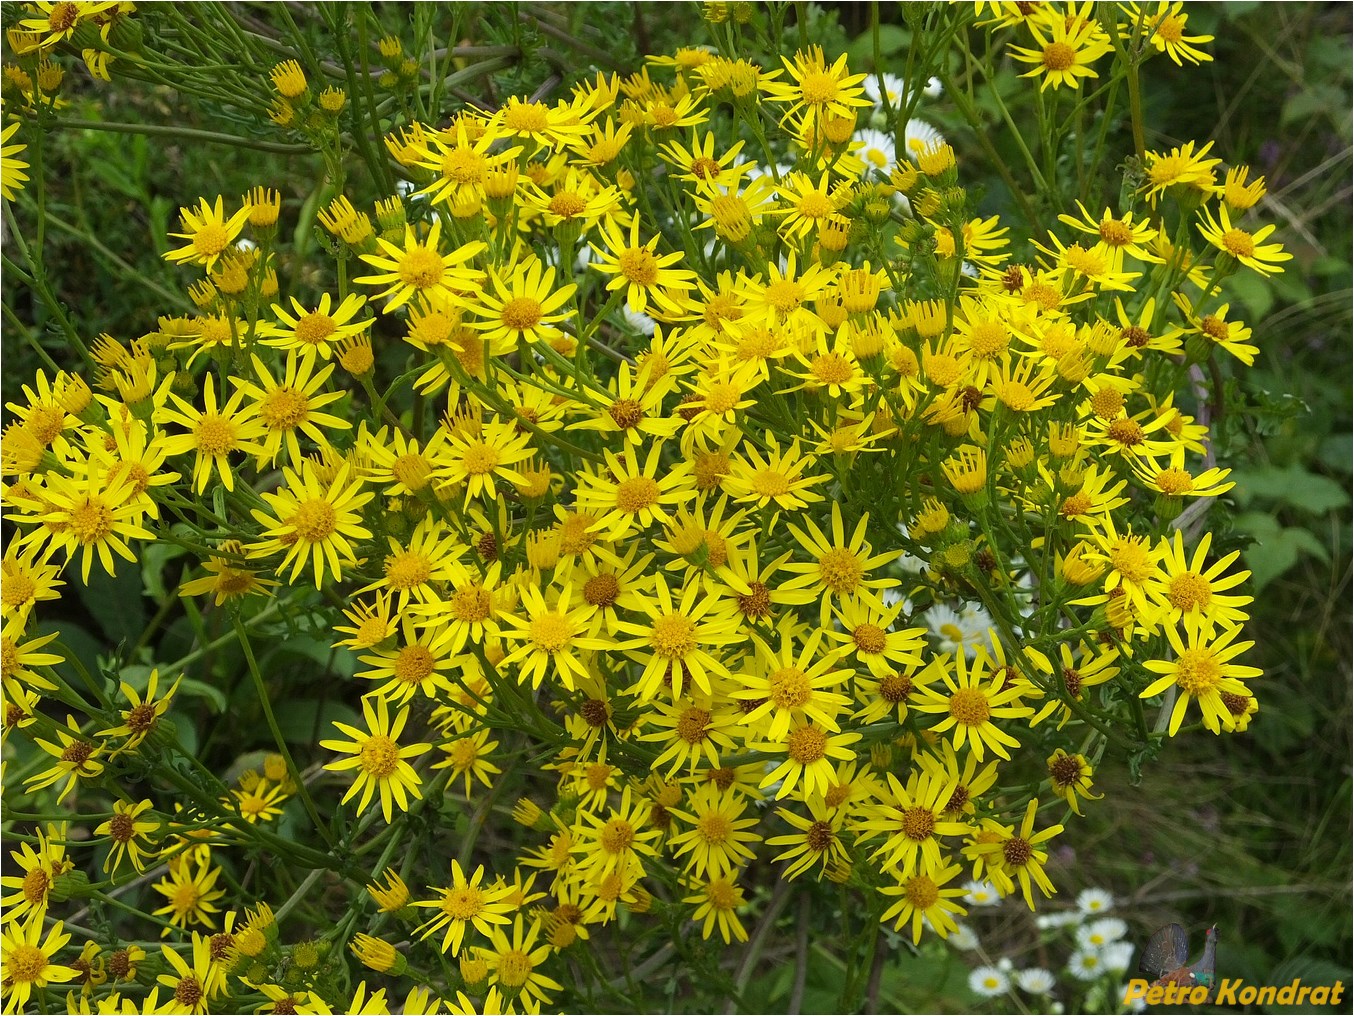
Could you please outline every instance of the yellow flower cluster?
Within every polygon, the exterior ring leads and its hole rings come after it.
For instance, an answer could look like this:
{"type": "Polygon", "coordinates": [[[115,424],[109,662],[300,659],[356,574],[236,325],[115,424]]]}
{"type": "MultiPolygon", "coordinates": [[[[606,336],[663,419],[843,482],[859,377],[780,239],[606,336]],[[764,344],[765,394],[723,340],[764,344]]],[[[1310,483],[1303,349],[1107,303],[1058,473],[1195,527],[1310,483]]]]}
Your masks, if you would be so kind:
{"type": "MultiPolygon", "coordinates": [[[[197,556],[179,591],[227,611],[263,694],[245,625],[293,601],[327,613],[336,652],[351,656],[362,714],[306,753],[333,775],[308,785],[283,753],[226,785],[213,777],[173,815],[152,800],[118,800],[96,833],[113,873],[162,861],[163,931],[192,939],[163,951],[162,998],[139,1011],[196,1012],[262,993],[277,1012],[387,1011],[384,992],[335,995],[327,943],[282,943],[271,909],[232,910],[219,851],[266,840],[289,798],[300,797],[325,836],[336,808],[364,831],[457,795],[486,820],[490,789],[533,768],[514,816],[530,832],[522,850],[408,886],[409,868],[392,859],[351,906],[381,915],[347,943],[363,966],[396,978],[419,968],[386,941],[411,937],[460,963],[458,985],[419,981],[405,1011],[450,1010],[516,1011],[553,1004],[566,969],[555,957],[613,921],[679,914],[726,943],[744,939],[758,877],[832,879],[914,940],[955,930],[965,870],[1028,902],[1055,891],[1044,865],[1063,816],[1094,798],[1088,738],[1147,736],[1146,700],[1173,736],[1193,701],[1211,732],[1244,730],[1257,707],[1241,663],[1245,573],[1188,524],[1232,483],[1208,454],[1208,426],[1176,403],[1190,368],[1223,354],[1249,365],[1258,351],[1218,297],[1229,273],[1278,271],[1289,255],[1245,219],[1264,186],[1191,146],[1146,156],[1141,185],[1123,207],[1066,208],[1053,232],[1013,240],[1010,225],[971,208],[953,147],[920,119],[887,134],[859,124],[863,113],[895,114],[904,84],[861,74],[809,47],[777,66],[687,49],[627,77],[599,75],[558,101],[512,97],[493,113],[464,108],[444,127],[410,121],[384,139],[410,187],[369,204],[341,195],[319,211],[338,281],[315,297],[279,299],[281,195],[260,186],[237,202],[206,195],[186,209],[168,260],[194,270],[192,316],[164,319],[136,341],[99,337],[93,374],[38,374],[4,434],[4,509],[17,530],[2,559],[4,732],[38,724],[45,768],[26,777],[25,793],[89,791],[121,756],[169,749],[158,725],[180,686],[122,683],[120,700],[90,699],[53,675],[64,656],[33,625],[72,562],[112,574],[154,539],[171,539],[197,556]]],[[[1076,86],[1123,36],[1143,31],[1173,59],[1203,60],[1177,3],[1092,17],[1095,5],[986,4],[997,28],[1025,27],[1035,46],[1011,49],[1047,87],[1076,86]]],[[[72,865],[55,826],[12,855],[25,874],[4,878],[7,1011],[78,971],[52,959],[69,938],[59,921],[38,941],[54,887],[72,865]]],[[[342,93],[315,94],[296,60],[273,69],[278,124],[342,111],[342,93]]],[[[138,958],[125,952],[78,968],[124,986],[138,958]]],[[[114,4],[40,4],[55,34],[61,6],[93,18],[114,4]]],[[[379,48],[394,69],[406,59],[393,38],[379,48]]]]}

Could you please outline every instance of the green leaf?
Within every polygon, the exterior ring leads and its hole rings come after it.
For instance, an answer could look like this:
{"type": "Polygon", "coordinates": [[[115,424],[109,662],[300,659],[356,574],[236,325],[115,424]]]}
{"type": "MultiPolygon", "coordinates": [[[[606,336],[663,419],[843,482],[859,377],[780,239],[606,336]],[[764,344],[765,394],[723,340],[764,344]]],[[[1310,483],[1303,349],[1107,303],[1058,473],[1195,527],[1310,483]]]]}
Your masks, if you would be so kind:
{"type": "Polygon", "coordinates": [[[201,698],[205,699],[211,704],[213,713],[220,714],[226,710],[227,702],[225,694],[219,689],[202,681],[185,677],[181,684],[177,695],[181,696],[201,698]]]}
{"type": "Polygon", "coordinates": [[[1244,506],[1256,498],[1273,500],[1313,514],[1320,514],[1349,505],[1349,496],[1346,490],[1330,478],[1309,472],[1299,465],[1291,465],[1282,469],[1271,466],[1255,470],[1235,470],[1232,477],[1237,485],[1233,493],[1244,506]]]}
{"type": "MultiPolygon", "coordinates": [[[[38,622],[30,634],[33,639],[54,632],[59,632],[57,642],[63,645],[76,660],[97,680],[100,673],[98,658],[101,646],[99,641],[94,638],[83,628],[76,624],[46,620],[38,622]]],[[[71,664],[63,663],[54,668],[59,673],[73,686],[82,689],[86,687],[71,664]]]]}
{"type": "Polygon", "coordinates": [[[1284,104],[1280,117],[1280,125],[1285,127],[1305,118],[1329,113],[1332,109],[1343,108],[1347,103],[1339,88],[1329,84],[1319,83],[1309,85],[1302,91],[1289,98],[1284,104]]]}
{"type": "Polygon", "coordinates": [[[1233,278],[1229,284],[1232,291],[1241,302],[1245,304],[1249,316],[1255,319],[1265,318],[1274,304],[1274,295],[1271,287],[1265,278],[1257,273],[1244,273],[1233,278]]]}
{"type": "MultiPolygon", "coordinates": [[[[872,33],[868,31],[852,42],[847,51],[850,67],[865,71],[887,70],[887,68],[876,68],[872,67],[874,50],[872,33]]],[[[900,52],[908,45],[909,39],[908,31],[898,25],[882,24],[880,28],[880,49],[881,57],[886,59],[900,52]]]]}
{"type": "Polygon", "coordinates": [[[116,576],[109,576],[101,570],[92,570],[87,585],[76,584],[76,589],[84,606],[97,622],[109,641],[114,644],[124,640],[135,642],[141,635],[147,619],[144,601],[141,592],[141,575],[137,570],[124,566],[116,576]]]}
{"type": "Polygon", "coordinates": [[[1323,464],[1336,471],[1348,476],[1351,472],[1351,465],[1354,458],[1354,437],[1347,433],[1332,433],[1323,439],[1318,451],[1318,457],[1323,464]]]}
{"type": "Polygon", "coordinates": [[[141,563],[142,583],[147,595],[156,601],[161,602],[169,595],[164,583],[163,571],[166,564],[173,559],[183,556],[186,552],[185,548],[173,544],[156,542],[141,550],[141,563]]]}
{"type": "Polygon", "coordinates": [[[1324,561],[1328,561],[1328,551],[1312,533],[1299,527],[1283,528],[1271,515],[1261,512],[1249,512],[1239,516],[1233,521],[1237,530],[1250,533],[1256,541],[1243,551],[1243,559],[1251,572],[1257,593],[1297,563],[1301,553],[1307,553],[1324,561]]]}
{"type": "Polygon", "coordinates": [[[326,737],[332,734],[334,721],[362,727],[361,719],[352,707],[340,701],[305,698],[278,701],[274,703],[274,713],[283,736],[290,743],[304,744],[311,743],[318,737],[326,737]]]}
{"type": "Polygon", "coordinates": [[[341,648],[334,648],[330,642],[307,636],[292,636],[268,652],[260,659],[260,666],[265,674],[269,671],[267,664],[280,656],[298,656],[319,666],[319,674],[332,673],[349,679],[355,674],[356,654],[341,648]]]}

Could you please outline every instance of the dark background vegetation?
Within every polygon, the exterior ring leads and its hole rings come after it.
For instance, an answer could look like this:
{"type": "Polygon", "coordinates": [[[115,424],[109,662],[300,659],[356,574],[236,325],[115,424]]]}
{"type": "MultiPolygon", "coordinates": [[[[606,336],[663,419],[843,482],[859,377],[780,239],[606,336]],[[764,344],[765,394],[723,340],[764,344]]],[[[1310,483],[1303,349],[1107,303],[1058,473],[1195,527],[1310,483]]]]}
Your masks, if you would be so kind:
{"type": "MultiPolygon", "coordinates": [[[[1219,971],[1256,982],[1351,980],[1351,623],[1349,490],[1351,474],[1351,6],[1346,4],[1227,3],[1189,5],[1190,30],[1215,35],[1212,63],[1181,69],[1159,58],[1144,75],[1149,148],[1210,139],[1228,164],[1248,163],[1267,178],[1269,194],[1258,212],[1296,257],[1284,274],[1267,281],[1251,273],[1236,281],[1234,310],[1253,324],[1261,354],[1254,368],[1231,373],[1234,410],[1215,427],[1219,458],[1238,464],[1231,509],[1214,535],[1216,553],[1242,548],[1254,576],[1250,658],[1266,675],[1254,683],[1262,707],[1248,735],[1215,738],[1205,733],[1170,740],[1135,785],[1121,760],[1096,774],[1107,799],[1073,826],[1054,862],[1063,905],[1088,885],[1113,890],[1138,941],[1166,921],[1179,921],[1197,936],[1212,922],[1220,927],[1219,971]]],[[[188,313],[184,273],[160,260],[179,208],[202,195],[238,195],[257,182],[281,187],[286,223],[320,184],[319,156],[285,156],[122,133],[64,130],[49,138],[47,259],[58,293],[87,342],[103,331],[126,341],[154,329],[156,315],[188,313]]],[[[498,96],[531,92],[563,65],[541,23],[575,32],[623,70],[638,68],[641,54],[708,40],[695,5],[586,4],[523,6],[515,33],[504,15],[477,19],[471,42],[520,42],[526,57],[491,81],[498,96]]],[[[68,118],[213,128],[224,113],[161,87],[92,87],[82,69],[71,69],[66,90],[68,118]]],[[[139,629],[153,606],[138,599],[140,576],[128,574],[131,605],[97,585],[84,601],[89,613],[60,620],[66,643],[89,652],[139,629]]],[[[854,70],[869,70],[869,6],[837,3],[812,13],[812,38],[831,52],[851,48],[854,70]]],[[[993,211],[1009,212],[991,166],[942,98],[933,114],[957,148],[963,179],[993,211]]],[[[974,1004],[959,978],[919,982],[904,957],[885,971],[887,992],[901,1005],[962,1009],[974,1004]]],[[[991,950],[1031,964],[1032,923],[1024,908],[1011,906],[972,921],[991,950]]],[[[6,284],[2,298],[60,363],[71,361],[59,334],[24,288],[6,284]]],[[[3,395],[12,402],[40,364],[20,335],[5,329],[3,395]]],[[[836,972],[827,962],[813,965],[804,1006],[833,1007],[836,972]]],[[[1018,105],[1031,88],[1009,67],[996,84],[1018,105]]],[[[247,712],[232,721],[222,716],[209,738],[231,743],[230,723],[253,723],[247,712]]],[[[377,5],[392,30],[409,14],[399,5],[377,5]]],[[[761,987],[769,1010],[784,1005],[774,978],[761,987]]],[[[1112,134],[1119,157],[1132,151],[1126,122],[1112,134]]],[[[885,3],[883,20],[902,24],[898,5],[885,3]]],[[[571,52],[567,64],[583,74],[587,57],[571,52]]],[[[252,128],[259,137],[274,136],[262,121],[252,128]]]]}

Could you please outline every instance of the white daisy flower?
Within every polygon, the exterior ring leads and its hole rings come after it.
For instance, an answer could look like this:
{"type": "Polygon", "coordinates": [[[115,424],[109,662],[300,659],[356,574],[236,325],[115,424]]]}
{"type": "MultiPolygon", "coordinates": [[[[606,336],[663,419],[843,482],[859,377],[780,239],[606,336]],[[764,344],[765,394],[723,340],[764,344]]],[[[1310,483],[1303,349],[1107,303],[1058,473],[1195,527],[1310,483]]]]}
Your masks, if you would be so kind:
{"type": "Polygon", "coordinates": [[[1106,946],[1123,938],[1127,930],[1125,922],[1117,918],[1109,917],[1092,921],[1077,929],[1076,936],[1077,944],[1084,949],[1102,949],[1106,946]]]}
{"type": "Polygon", "coordinates": [[[883,131],[871,129],[863,129],[856,132],[854,140],[864,145],[855,152],[865,162],[865,176],[873,169],[886,173],[896,160],[896,151],[894,138],[883,131]]]}
{"type": "Polygon", "coordinates": [[[990,881],[968,881],[964,887],[966,891],[964,898],[969,905],[980,907],[989,907],[999,905],[1002,899],[995,887],[990,881]]]}
{"type": "Polygon", "coordinates": [[[1106,968],[1112,972],[1119,974],[1126,972],[1130,967],[1135,951],[1135,946],[1130,942],[1120,940],[1111,943],[1101,951],[1106,968]]]}
{"type": "Polygon", "coordinates": [[[862,84],[866,95],[878,106],[887,106],[894,109],[899,107],[901,99],[907,89],[901,77],[886,73],[882,75],[884,86],[882,94],[880,88],[880,75],[874,74],[868,74],[862,84]]]}
{"type": "Polygon", "coordinates": [[[969,979],[969,987],[975,993],[984,997],[993,997],[1003,994],[1009,990],[1009,979],[1001,970],[994,966],[985,966],[974,969],[971,973],[969,979]]]}
{"type": "Polygon", "coordinates": [[[1051,993],[1056,984],[1056,977],[1049,971],[1042,968],[1027,968],[1016,973],[1014,977],[1015,982],[1020,989],[1027,993],[1037,995],[1045,995],[1051,993]]]}
{"type": "Polygon", "coordinates": [[[919,153],[945,144],[945,139],[938,129],[926,122],[912,117],[907,123],[904,134],[904,146],[909,157],[916,161],[919,153]]]}
{"type": "Polygon", "coordinates": [[[1016,971],[1016,986],[1024,992],[1031,994],[1049,994],[1057,985],[1057,979],[1051,972],[1041,967],[1029,967],[1029,969],[1016,971]]]}
{"type": "Polygon", "coordinates": [[[1051,930],[1077,924],[1081,921],[1082,915],[1075,911],[1064,911],[1038,915],[1035,918],[1036,927],[1042,930],[1051,930]]]}
{"type": "Polygon", "coordinates": [[[1094,915],[1105,912],[1113,908],[1114,900],[1113,895],[1103,889],[1095,888],[1088,888],[1079,893],[1076,899],[1076,905],[1083,914],[1094,915]]]}
{"type": "Polygon", "coordinates": [[[622,313],[628,325],[635,330],[646,336],[653,336],[657,323],[650,317],[640,312],[631,311],[627,306],[622,305],[622,313]]]}
{"type": "Polygon", "coordinates": [[[963,951],[971,951],[979,948],[980,942],[977,936],[968,925],[957,922],[956,929],[950,933],[947,941],[956,948],[963,951]]]}
{"type": "Polygon", "coordinates": [[[940,96],[943,91],[943,86],[941,81],[938,77],[932,76],[923,90],[923,96],[934,99],[940,96]]]}
{"type": "Polygon", "coordinates": [[[1073,953],[1068,962],[1068,971],[1079,980],[1088,981],[1094,980],[1106,972],[1106,965],[1103,958],[1098,950],[1083,950],[1073,953]]]}
{"type": "Polygon", "coordinates": [[[938,651],[943,652],[958,652],[961,648],[968,660],[974,658],[980,646],[990,651],[992,647],[990,633],[992,618],[983,608],[967,604],[959,612],[943,604],[937,604],[926,611],[926,622],[938,642],[938,651]]]}

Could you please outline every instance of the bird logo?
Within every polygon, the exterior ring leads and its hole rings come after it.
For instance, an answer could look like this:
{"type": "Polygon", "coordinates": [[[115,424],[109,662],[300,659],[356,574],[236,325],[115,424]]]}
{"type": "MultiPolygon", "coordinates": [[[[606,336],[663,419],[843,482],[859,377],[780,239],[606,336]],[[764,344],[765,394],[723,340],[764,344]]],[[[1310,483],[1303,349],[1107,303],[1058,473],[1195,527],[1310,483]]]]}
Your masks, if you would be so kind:
{"type": "Polygon", "coordinates": [[[1203,955],[1196,963],[1189,965],[1189,936],[1180,925],[1172,923],[1157,930],[1150,938],[1140,957],[1139,968],[1145,974],[1154,978],[1154,986],[1173,985],[1184,988],[1203,986],[1209,989],[1210,999],[1216,984],[1216,948],[1218,937],[1217,926],[1212,926],[1207,930],[1203,955]]]}

